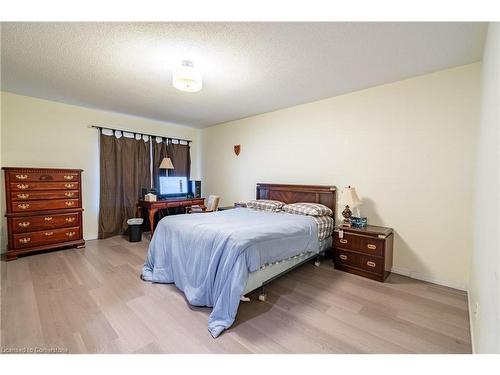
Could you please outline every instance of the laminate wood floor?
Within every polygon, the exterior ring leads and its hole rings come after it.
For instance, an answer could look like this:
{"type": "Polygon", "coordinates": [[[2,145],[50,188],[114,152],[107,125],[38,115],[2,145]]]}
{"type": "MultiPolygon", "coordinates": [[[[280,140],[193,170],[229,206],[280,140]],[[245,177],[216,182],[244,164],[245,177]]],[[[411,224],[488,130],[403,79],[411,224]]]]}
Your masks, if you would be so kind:
{"type": "Polygon", "coordinates": [[[72,249],[28,256],[9,262],[2,262],[1,345],[4,352],[17,348],[57,348],[73,353],[471,353],[466,293],[452,289],[392,274],[384,284],[335,270],[330,260],[324,260],[320,267],[306,264],[271,283],[267,288],[268,300],[261,303],[253,293],[251,302],[241,302],[235,325],[215,340],[207,332],[207,319],[211,309],[190,306],[181,292],[172,285],[146,283],[138,279],[150,241],[130,243],[120,236],[104,240],[88,241],[85,249],[72,249]]]}

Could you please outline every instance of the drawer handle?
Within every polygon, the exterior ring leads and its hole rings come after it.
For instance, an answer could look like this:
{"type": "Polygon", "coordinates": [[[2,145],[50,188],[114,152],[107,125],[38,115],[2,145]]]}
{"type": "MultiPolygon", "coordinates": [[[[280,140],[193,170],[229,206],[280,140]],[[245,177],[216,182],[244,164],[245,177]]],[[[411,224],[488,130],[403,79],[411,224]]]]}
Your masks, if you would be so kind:
{"type": "Polygon", "coordinates": [[[53,220],[53,217],[45,217],[44,220],[48,222],[53,220]]]}
{"type": "Polygon", "coordinates": [[[368,249],[375,250],[377,247],[378,246],[371,244],[369,244],[367,245],[368,249]]]}
{"type": "Polygon", "coordinates": [[[53,232],[45,232],[44,235],[47,236],[51,236],[55,233],[53,232]]]}
{"type": "Polygon", "coordinates": [[[73,206],[75,203],[76,202],[70,201],[66,201],[65,204],[67,206],[73,206]]]}
{"type": "Polygon", "coordinates": [[[69,223],[76,221],[75,220],[75,218],[73,217],[69,217],[64,220],[69,223]]]}
{"type": "Polygon", "coordinates": [[[29,208],[30,205],[26,203],[22,204],[18,204],[18,208],[22,209],[26,209],[29,208]]]}
{"type": "Polygon", "coordinates": [[[28,175],[24,175],[20,174],[22,175],[16,175],[16,178],[20,180],[26,180],[28,177],[28,175]]]}
{"type": "Polygon", "coordinates": [[[29,187],[29,185],[27,184],[17,184],[17,188],[23,190],[28,189],[29,187]]]}
{"type": "Polygon", "coordinates": [[[340,239],[340,241],[339,239],[340,243],[346,244],[348,241],[345,239],[340,239]]]}
{"type": "Polygon", "coordinates": [[[76,185],[71,183],[67,183],[63,186],[65,186],[65,188],[72,188],[76,185]]]}
{"type": "Polygon", "coordinates": [[[67,192],[63,194],[67,197],[73,197],[75,193],[71,192],[67,192]]]}
{"type": "Polygon", "coordinates": [[[366,262],[367,266],[371,267],[375,267],[376,265],[376,263],[371,261],[368,261],[366,262]]]}
{"type": "Polygon", "coordinates": [[[73,180],[75,176],[73,175],[64,175],[64,179],[67,180],[73,180]]]}
{"type": "Polygon", "coordinates": [[[27,237],[28,238],[23,238],[19,239],[19,242],[25,244],[30,242],[31,240],[31,238],[27,237]]]}
{"type": "Polygon", "coordinates": [[[30,222],[21,222],[17,225],[20,227],[25,228],[29,226],[30,224],[30,222]]]}
{"type": "Polygon", "coordinates": [[[17,197],[20,199],[25,199],[29,198],[29,194],[17,194],[17,197]]]}
{"type": "Polygon", "coordinates": [[[75,232],[68,232],[67,231],[66,236],[71,237],[75,235],[77,233],[75,232]]]}
{"type": "Polygon", "coordinates": [[[343,260],[347,260],[349,258],[347,256],[342,254],[343,255],[339,255],[339,258],[343,260]]]}

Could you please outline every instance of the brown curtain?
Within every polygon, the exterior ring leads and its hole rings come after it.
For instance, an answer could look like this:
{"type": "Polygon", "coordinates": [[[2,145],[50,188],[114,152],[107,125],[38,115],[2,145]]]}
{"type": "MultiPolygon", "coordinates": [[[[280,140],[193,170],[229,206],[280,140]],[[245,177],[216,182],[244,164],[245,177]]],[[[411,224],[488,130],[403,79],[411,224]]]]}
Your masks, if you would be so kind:
{"type": "Polygon", "coordinates": [[[169,176],[186,176],[189,181],[190,175],[191,160],[190,157],[190,146],[187,144],[174,143],[170,142],[167,145],[167,153],[169,158],[170,156],[174,169],[169,171],[169,176]]]}
{"type": "Polygon", "coordinates": [[[175,169],[167,171],[169,176],[186,176],[189,180],[190,176],[191,159],[190,158],[190,145],[174,143],[169,139],[163,140],[159,143],[153,138],[153,179],[155,188],[159,190],[159,177],[168,175],[167,174],[166,170],[159,168],[161,161],[166,157],[170,158],[175,169]]]}
{"type": "Polygon", "coordinates": [[[125,232],[127,228],[126,220],[135,217],[136,204],[141,195],[141,188],[150,186],[150,144],[142,139],[128,138],[122,135],[119,139],[114,135],[105,135],[100,133],[100,201],[98,237],[102,239],[125,232]]]}
{"type": "Polygon", "coordinates": [[[166,144],[163,139],[159,144],[154,137],[153,140],[153,187],[159,191],[159,176],[166,176],[166,169],[160,169],[159,167],[163,158],[167,157],[167,148],[166,144]]]}

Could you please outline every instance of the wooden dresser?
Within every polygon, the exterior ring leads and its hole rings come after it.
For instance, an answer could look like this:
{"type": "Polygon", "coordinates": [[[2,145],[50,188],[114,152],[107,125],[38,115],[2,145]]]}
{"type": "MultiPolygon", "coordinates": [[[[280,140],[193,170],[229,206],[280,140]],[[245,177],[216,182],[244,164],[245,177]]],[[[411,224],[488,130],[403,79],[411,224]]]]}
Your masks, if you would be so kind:
{"type": "Polygon", "coordinates": [[[368,225],[366,228],[354,228],[336,227],[334,234],[334,258],[335,268],[379,281],[384,281],[390,273],[392,267],[393,257],[393,230],[389,228],[368,225]]]}
{"type": "Polygon", "coordinates": [[[81,169],[17,168],[4,167],[5,177],[6,211],[8,234],[8,246],[6,256],[7,260],[14,260],[20,255],[36,251],[67,247],[82,247],[86,244],[83,238],[83,213],[81,191],[81,169]]]}

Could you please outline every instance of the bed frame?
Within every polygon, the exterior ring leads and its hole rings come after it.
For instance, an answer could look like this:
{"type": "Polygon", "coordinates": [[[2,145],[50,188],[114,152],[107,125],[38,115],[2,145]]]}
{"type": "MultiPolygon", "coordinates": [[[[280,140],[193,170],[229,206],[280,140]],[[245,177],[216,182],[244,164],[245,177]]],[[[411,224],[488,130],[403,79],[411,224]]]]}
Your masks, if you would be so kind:
{"type": "MultiPolygon", "coordinates": [[[[263,199],[278,200],[288,204],[300,202],[315,203],[320,203],[330,208],[334,213],[333,218],[335,221],[336,203],[336,186],[306,185],[272,184],[262,183],[258,183],[256,187],[256,199],[263,199]]],[[[265,301],[266,297],[265,290],[265,286],[277,278],[310,261],[316,257],[315,265],[319,266],[320,255],[324,254],[329,249],[327,248],[318,253],[300,260],[300,262],[291,262],[289,267],[284,269],[280,268],[276,274],[268,273],[268,278],[266,278],[255,287],[253,287],[249,290],[245,290],[245,294],[249,293],[259,288],[259,300],[265,301]]],[[[248,298],[242,297],[244,301],[248,301],[248,298]]]]}

